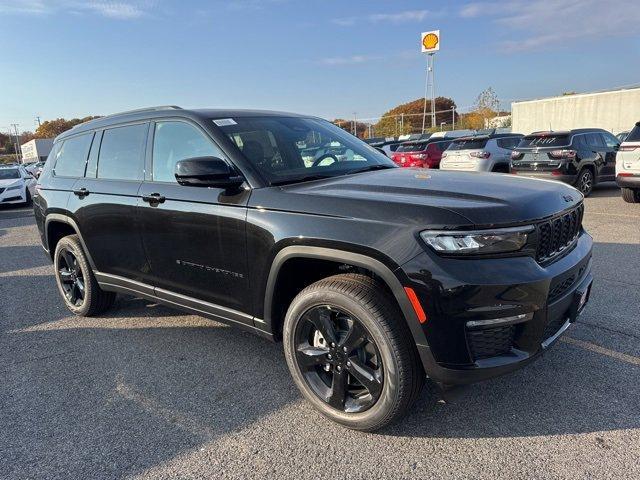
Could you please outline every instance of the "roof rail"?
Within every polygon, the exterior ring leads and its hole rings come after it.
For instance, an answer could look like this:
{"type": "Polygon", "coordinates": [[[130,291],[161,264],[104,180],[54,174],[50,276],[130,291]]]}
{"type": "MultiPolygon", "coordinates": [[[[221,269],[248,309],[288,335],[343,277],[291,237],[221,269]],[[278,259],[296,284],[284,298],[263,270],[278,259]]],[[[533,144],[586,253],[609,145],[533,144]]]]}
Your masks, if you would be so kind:
{"type": "Polygon", "coordinates": [[[110,118],[122,115],[136,113],[140,113],[150,111],[173,110],[182,109],[182,107],[174,105],[164,105],[160,106],[147,107],[119,112],[99,117],[77,125],[71,128],[74,129],[82,125],[92,122],[108,118],[110,118]]]}

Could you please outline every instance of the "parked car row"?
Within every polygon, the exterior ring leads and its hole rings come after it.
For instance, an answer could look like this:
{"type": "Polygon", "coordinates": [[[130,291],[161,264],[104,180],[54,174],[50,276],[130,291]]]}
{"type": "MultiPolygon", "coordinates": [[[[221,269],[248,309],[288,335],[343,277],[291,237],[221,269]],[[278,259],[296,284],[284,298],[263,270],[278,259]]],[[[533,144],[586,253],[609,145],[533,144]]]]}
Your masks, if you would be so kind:
{"type": "Polygon", "coordinates": [[[605,130],[596,128],[587,128],[562,131],[542,131],[524,135],[516,133],[503,133],[493,130],[466,133],[461,136],[455,132],[441,132],[431,135],[422,135],[404,142],[394,139],[370,143],[383,150],[398,166],[450,170],[507,173],[529,177],[560,181],[573,185],[587,197],[597,183],[615,180],[622,189],[622,195],[625,201],[635,203],[640,201],[640,121],[632,131],[620,133],[616,136],[605,130]]]}

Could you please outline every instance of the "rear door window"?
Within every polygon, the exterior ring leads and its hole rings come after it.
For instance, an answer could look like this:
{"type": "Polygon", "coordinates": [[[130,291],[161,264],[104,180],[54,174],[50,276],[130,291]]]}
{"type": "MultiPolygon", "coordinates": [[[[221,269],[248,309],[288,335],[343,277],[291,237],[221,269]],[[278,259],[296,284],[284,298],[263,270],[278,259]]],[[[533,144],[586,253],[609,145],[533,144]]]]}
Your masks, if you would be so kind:
{"type": "Polygon", "coordinates": [[[143,176],[144,155],[148,123],[111,128],[104,131],[98,159],[98,178],[121,180],[141,180],[143,176]]]}
{"type": "Polygon", "coordinates": [[[57,149],[55,154],[54,175],[62,177],[83,177],[85,172],[86,163],[94,133],[93,132],[76,136],[64,140],[61,146],[57,149]]]}
{"type": "Polygon", "coordinates": [[[589,147],[598,148],[604,147],[605,146],[604,141],[599,133],[590,133],[586,135],[586,142],[589,147]]]}

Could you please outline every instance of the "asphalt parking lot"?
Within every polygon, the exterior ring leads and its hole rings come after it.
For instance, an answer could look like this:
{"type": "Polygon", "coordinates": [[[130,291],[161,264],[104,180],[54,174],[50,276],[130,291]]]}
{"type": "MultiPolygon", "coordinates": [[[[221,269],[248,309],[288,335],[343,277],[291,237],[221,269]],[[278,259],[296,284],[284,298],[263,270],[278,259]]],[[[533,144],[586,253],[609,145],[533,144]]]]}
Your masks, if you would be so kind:
{"type": "Polygon", "coordinates": [[[591,301],[580,320],[544,358],[512,375],[470,387],[443,401],[432,389],[425,389],[416,407],[403,422],[374,435],[348,431],[324,419],[302,400],[289,376],[281,346],[200,317],[191,316],[137,299],[119,297],[116,308],[100,318],[80,319],[69,315],[58,296],[51,267],[41,248],[32,213],[28,209],[0,210],[0,478],[263,478],[267,477],[330,478],[640,478],[640,219],[640,206],[623,203],[618,188],[602,185],[587,200],[585,226],[594,237],[594,284],[591,301]]]}

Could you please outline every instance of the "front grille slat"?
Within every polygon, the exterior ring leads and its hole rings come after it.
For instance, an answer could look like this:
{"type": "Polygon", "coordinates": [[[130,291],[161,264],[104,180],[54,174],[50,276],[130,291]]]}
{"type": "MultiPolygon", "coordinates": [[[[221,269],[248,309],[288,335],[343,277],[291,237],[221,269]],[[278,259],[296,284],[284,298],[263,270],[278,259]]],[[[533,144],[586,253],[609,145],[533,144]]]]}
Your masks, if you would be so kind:
{"type": "Polygon", "coordinates": [[[582,227],[582,221],[584,209],[583,203],[570,212],[563,215],[540,223],[536,225],[538,243],[536,253],[536,258],[538,262],[545,262],[553,258],[572,244],[579,234],[582,227]]]}

